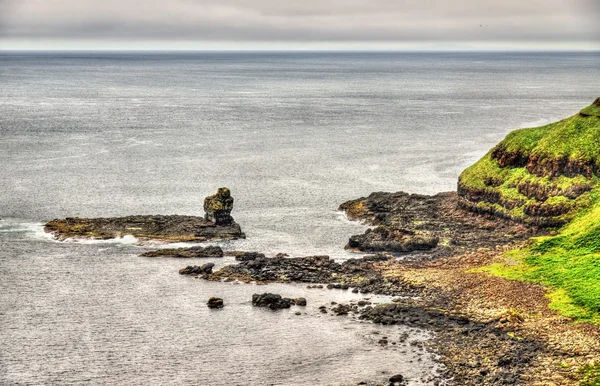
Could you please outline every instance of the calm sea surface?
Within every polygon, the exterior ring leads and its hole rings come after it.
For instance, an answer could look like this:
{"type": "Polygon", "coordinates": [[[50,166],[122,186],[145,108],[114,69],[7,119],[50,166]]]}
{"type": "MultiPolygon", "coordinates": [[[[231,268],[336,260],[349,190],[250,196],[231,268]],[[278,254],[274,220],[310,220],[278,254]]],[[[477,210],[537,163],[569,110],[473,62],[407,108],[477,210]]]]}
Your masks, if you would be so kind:
{"type": "MultiPolygon", "coordinates": [[[[573,114],[600,95],[600,55],[596,53],[455,53],[451,54],[351,53],[29,54],[0,53],[0,385],[337,385],[384,379],[401,372],[415,385],[436,369],[431,357],[409,345],[383,348],[376,343],[382,333],[392,340],[406,330],[400,327],[388,328],[318,313],[318,305],[361,298],[345,291],[310,290],[294,285],[255,286],[205,282],[177,275],[178,268],[211,260],[146,259],[136,256],[147,248],[129,239],[106,242],[58,243],[43,235],[41,223],[66,216],[113,216],[135,214],[202,214],[203,198],[221,186],[229,186],[235,199],[234,216],[247,234],[248,240],[222,243],[222,247],[293,255],[328,254],[339,260],[354,256],[342,249],[349,236],[365,230],[335,210],[341,202],[377,191],[440,192],[454,189],[459,172],[515,128],[541,125],[573,114]],[[251,293],[267,291],[308,298],[309,304],[299,317],[294,310],[271,312],[250,306],[251,293]],[[204,304],[209,296],[224,297],[225,309],[212,312],[204,304]]],[[[428,335],[412,329],[410,339],[426,339],[428,335]]],[[[232,259],[214,259],[219,266],[232,259]]]]}

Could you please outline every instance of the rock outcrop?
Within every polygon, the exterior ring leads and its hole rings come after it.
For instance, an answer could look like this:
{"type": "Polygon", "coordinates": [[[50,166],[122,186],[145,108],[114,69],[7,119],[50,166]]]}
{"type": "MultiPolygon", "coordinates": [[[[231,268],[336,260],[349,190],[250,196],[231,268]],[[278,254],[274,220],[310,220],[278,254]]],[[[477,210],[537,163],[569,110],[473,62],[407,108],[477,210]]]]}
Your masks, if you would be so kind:
{"type": "Polygon", "coordinates": [[[213,263],[206,263],[206,264],[199,266],[196,265],[192,266],[188,266],[179,270],[179,274],[183,275],[187,275],[198,276],[208,277],[208,275],[212,274],[212,270],[215,264],[213,263]]]}
{"type": "Polygon", "coordinates": [[[205,247],[197,246],[187,248],[176,248],[160,249],[146,252],[141,254],[140,256],[147,257],[162,257],[185,258],[220,258],[224,256],[223,250],[217,246],[209,246],[205,247]]]}
{"type": "Polygon", "coordinates": [[[375,192],[369,196],[343,203],[339,209],[346,212],[350,219],[363,221],[376,227],[367,231],[363,234],[352,236],[345,247],[355,250],[371,252],[384,251],[397,253],[404,252],[420,252],[419,258],[447,256],[482,247],[491,248],[513,241],[523,240],[539,233],[536,229],[500,219],[493,219],[458,208],[459,198],[455,192],[441,193],[432,196],[406,193],[402,192],[393,193],[375,192]]]}
{"type": "Polygon", "coordinates": [[[205,219],[214,222],[218,225],[228,225],[234,222],[230,214],[233,208],[234,199],[231,197],[230,190],[226,186],[218,189],[217,194],[205,197],[204,203],[205,219]]]}
{"type": "Polygon", "coordinates": [[[268,308],[274,310],[286,308],[290,308],[293,304],[293,300],[289,298],[285,298],[278,294],[266,293],[261,294],[254,294],[252,297],[252,302],[253,306],[262,307],[268,308]]]}
{"type": "Polygon", "coordinates": [[[282,282],[329,283],[326,288],[333,289],[346,289],[353,288],[353,292],[387,294],[414,294],[415,288],[396,278],[384,276],[378,268],[379,264],[395,264],[396,260],[388,255],[378,254],[356,259],[350,259],[341,263],[336,262],[328,256],[314,256],[291,258],[261,258],[254,260],[241,261],[237,264],[223,267],[211,275],[204,275],[189,270],[190,266],[179,273],[198,275],[210,280],[238,280],[244,282],[256,281],[261,283],[282,282]]]}
{"type": "Polygon", "coordinates": [[[596,98],[593,104],[583,109],[580,113],[566,119],[540,127],[517,130],[512,132],[479,161],[465,170],[458,180],[459,205],[469,211],[503,217],[515,221],[547,227],[555,227],[563,225],[572,220],[579,209],[589,206],[592,192],[598,185],[597,180],[600,174],[600,98],[596,98]]]}
{"type": "Polygon", "coordinates": [[[45,231],[54,235],[58,240],[75,239],[107,239],[118,238],[129,235],[141,240],[155,240],[165,242],[181,242],[192,241],[199,242],[218,239],[235,239],[246,238],[240,227],[233,219],[230,214],[233,206],[233,201],[228,188],[220,188],[216,195],[207,197],[204,204],[206,212],[205,218],[193,216],[171,215],[140,215],[123,217],[103,218],[82,218],[78,217],[52,220],[45,225],[45,231]]]}

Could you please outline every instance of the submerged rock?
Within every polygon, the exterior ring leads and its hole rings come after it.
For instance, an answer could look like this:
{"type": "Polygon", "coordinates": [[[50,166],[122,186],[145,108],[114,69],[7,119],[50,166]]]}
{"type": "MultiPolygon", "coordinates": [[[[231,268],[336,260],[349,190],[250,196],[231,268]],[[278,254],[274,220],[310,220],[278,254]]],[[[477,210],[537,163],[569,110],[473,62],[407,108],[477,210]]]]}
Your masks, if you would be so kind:
{"type": "Polygon", "coordinates": [[[217,246],[209,246],[205,247],[197,246],[187,248],[176,248],[162,249],[150,251],[141,254],[140,256],[147,257],[163,257],[186,258],[220,258],[224,256],[223,250],[217,246]]]}
{"type": "Polygon", "coordinates": [[[207,303],[207,306],[210,308],[216,308],[216,309],[225,307],[224,306],[224,304],[223,299],[215,297],[210,297],[207,303]]]}
{"type": "Polygon", "coordinates": [[[293,300],[289,298],[283,298],[280,294],[266,293],[261,294],[254,294],[252,297],[252,302],[253,306],[261,307],[265,307],[273,310],[286,308],[290,308],[293,303],[293,300]]]}

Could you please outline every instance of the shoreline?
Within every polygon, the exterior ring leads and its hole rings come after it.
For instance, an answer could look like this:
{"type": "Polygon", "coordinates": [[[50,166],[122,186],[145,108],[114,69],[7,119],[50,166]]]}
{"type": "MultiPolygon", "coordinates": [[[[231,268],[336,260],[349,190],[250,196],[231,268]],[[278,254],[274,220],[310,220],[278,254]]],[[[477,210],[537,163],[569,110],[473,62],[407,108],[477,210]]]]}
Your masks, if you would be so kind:
{"type": "MultiPolygon", "coordinates": [[[[224,267],[214,273],[199,275],[206,280],[266,283],[272,282],[327,283],[331,289],[350,289],[355,292],[400,296],[391,303],[374,306],[347,304],[323,308],[328,312],[339,314],[353,313],[360,319],[378,323],[422,328],[436,335],[427,345],[427,350],[439,356],[439,362],[447,368],[435,384],[449,383],[463,386],[488,385],[579,385],[586,367],[600,361],[600,326],[584,323],[577,324],[549,309],[545,288],[540,285],[494,277],[476,270],[494,263],[506,263],[503,253],[521,246],[533,235],[544,234],[542,229],[457,209],[447,212],[439,211],[439,196],[410,195],[399,193],[385,193],[387,200],[403,201],[414,196],[420,207],[420,217],[406,218],[404,224],[409,229],[399,237],[413,237],[424,229],[435,236],[438,231],[454,237],[455,242],[445,241],[429,248],[421,248],[406,252],[380,253],[338,263],[325,256],[312,256],[301,258],[255,258],[224,267]],[[435,225],[427,222],[428,214],[434,213],[435,225]],[[487,238],[476,238],[482,234],[488,234],[487,238]],[[463,242],[465,237],[475,242],[463,242]],[[507,230],[514,231],[507,238],[507,230]]],[[[377,226],[394,223],[394,210],[386,212],[386,218],[365,210],[348,214],[350,218],[377,226]]],[[[445,193],[440,196],[453,201],[453,193],[445,193]]],[[[350,201],[355,204],[369,199],[350,201]]]]}

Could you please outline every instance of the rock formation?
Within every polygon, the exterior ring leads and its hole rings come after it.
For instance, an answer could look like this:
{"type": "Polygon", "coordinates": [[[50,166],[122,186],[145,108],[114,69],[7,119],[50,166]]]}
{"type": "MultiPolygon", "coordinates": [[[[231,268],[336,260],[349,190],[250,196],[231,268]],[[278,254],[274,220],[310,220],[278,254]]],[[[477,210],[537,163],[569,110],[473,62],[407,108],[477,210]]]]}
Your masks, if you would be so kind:
{"type": "Polygon", "coordinates": [[[223,250],[217,246],[209,246],[205,247],[197,246],[187,248],[174,248],[160,249],[146,252],[141,254],[140,256],[147,257],[162,257],[185,258],[220,258],[224,256],[223,250]]]}
{"type": "Polygon", "coordinates": [[[166,242],[177,242],[194,241],[199,242],[218,239],[233,239],[246,238],[240,227],[233,219],[230,214],[233,204],[233,200],[227,188],[220,188],[217,194],[206,198],[204,205],[206,212],[205,217],[174,215],[142,215],[108,218],[69,218],[52,220],[45,225],[45,231],[53,234],[58,240],[75,239],[111,239],[130,235],[140,240],[156,240],[166,242]]]}
{"type": "Polygon", "coordinates": [[[230,214],[233,207],[234,200],[230,193],[230,189],[223,187],[218,189],[217,194],[205,197],[204,203],[205,219],[214,222],[218,225],[229,225],[234,222],[230,214]]]}

